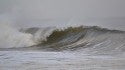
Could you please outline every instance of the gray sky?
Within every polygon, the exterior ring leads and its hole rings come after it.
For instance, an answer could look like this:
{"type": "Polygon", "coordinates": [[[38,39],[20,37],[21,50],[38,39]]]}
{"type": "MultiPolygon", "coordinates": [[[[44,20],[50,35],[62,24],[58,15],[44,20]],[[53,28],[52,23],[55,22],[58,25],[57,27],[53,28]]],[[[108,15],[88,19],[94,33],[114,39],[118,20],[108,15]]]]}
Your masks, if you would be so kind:
{"type": "MultiPolygon", "coordinates": [[[[104,18],[118,18],[125,17],[125,0],[0,0],[0,14],[6,14],[6,13],[11,15],[16,16],[17,20],[21,21],[25,20],[25,21],[47,19],[68,19],[73,18],[82,19],[93,18],[91,19],[104,18]]],[[[124,26],[125,28],[125,24],[122,20],[123,23],[120,23],[118,26],[118,23],[115,23],[119,28],[124,26]]],[[[112,25],[111,23],[107,23],[107,24],[112,25]]],[[[97,23],[100,25],[101,25],[101,23],[97,23]]],[[[92,22],[91,24],[93,24],[92,22]]],[[[114,24],[114,21],[113,22],[114,24]]],[[[90,26],[90,23],[89,24],[90,26]]]]}

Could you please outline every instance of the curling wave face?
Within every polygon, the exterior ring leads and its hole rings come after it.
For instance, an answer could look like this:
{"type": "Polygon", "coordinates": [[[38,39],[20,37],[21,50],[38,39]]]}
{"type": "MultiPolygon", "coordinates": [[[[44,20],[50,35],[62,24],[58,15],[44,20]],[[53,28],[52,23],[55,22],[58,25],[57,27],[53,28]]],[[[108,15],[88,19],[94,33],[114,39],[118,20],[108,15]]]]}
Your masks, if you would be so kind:
{"type": "Polygon", "coordinates": [[[115,30],[111,30],[103,28],[100,28],[96,26],[91,27],[83,26],[85,27],[81,26],[79,27],[69,27],[65,29],[58,29],[50,27],[46,28],[39,28],[35,27],[33,28],[21,29],[20,31],[24,33],[28,33],[33,35],[33,41],[34,39],[35,43],[38,43],[34,47],[38,46],[36,47],[41,47],[41,49],[45,49],[58,51],[67,50],[78,50],[87,51],[91,52],[90,51],[95,53],[100,52],[98,53],[104,52],[102,53],[106,52],[105,53],[113,51],[111,52],[114,52],[125,51],[125,32],[123,31],[115,30]]]}

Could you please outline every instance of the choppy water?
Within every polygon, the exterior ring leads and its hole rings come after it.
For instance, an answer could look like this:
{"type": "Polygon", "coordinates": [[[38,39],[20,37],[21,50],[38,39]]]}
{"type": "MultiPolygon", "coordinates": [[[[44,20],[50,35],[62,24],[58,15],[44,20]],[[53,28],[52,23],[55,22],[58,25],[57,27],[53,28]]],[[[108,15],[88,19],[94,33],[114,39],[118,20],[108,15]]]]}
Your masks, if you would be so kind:
{"type": "Polygon", "coordinates": [[[27,51],[0,51],[0,70],[124,70],[125,68],[125,60],[124,58],[125,56],[120,57],[118,56],[114,56],[100,55],[96,56],[98,55],[81,54],[68,52],[49,52],[27,51]]]}

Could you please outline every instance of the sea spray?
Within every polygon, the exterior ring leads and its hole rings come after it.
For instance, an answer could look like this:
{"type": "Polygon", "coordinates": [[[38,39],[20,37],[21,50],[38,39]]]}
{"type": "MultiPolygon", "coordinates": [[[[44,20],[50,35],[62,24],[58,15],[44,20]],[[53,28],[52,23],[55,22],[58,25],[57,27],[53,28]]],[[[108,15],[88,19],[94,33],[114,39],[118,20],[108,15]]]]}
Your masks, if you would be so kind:
{"type": "Polygon", "coordinates": [[[13,24],[14,24],[13,20],[11,19],[7,16],[0,16],[0,34],[1,32],[0,37],[0,48],[6,48],[21,47],[26,47],[31,46],[36,44],[33,40],[32,38],[34,37],[30,34],[28,33],[23,33],[19,32],[13,24]]]}

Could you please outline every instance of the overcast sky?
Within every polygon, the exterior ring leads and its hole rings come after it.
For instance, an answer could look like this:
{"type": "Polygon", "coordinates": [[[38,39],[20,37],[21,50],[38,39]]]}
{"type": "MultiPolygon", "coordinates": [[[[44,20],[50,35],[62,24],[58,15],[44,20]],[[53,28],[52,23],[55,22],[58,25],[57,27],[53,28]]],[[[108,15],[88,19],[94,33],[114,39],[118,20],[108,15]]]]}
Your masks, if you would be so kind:
{"type": "MultiPolygon", "coordinates": [[[[125,17],[125,0],[0,0],[0,14],[6,14],[6,13],[17,17],[19,21],[19,19],[31,20],[36,19],[34,20],[41,19],[63,19],[78,18],[82,19],[91,18],[114,18],[125,17]]],[[[123,27],[125,24],[124,23],[120,23],[122,24],[119,24],[119,28],[121,26],[123,27]]]]}

